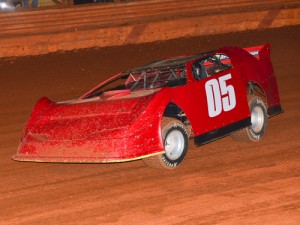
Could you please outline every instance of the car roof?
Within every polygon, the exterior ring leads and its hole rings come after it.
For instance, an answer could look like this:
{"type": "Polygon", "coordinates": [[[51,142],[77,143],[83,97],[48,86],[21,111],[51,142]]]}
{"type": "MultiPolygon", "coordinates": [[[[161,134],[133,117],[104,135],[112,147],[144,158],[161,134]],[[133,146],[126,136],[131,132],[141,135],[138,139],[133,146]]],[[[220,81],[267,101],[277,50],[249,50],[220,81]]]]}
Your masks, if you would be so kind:
{"type": "Polygon", "coordinates": [[[175,68],[179,68],[185,66],[186,63],[193,61],[204,56],[208,54],[209,53],[201,53],[199,54],[189,55],[172,57],[154,61],[139,67],[129,70],[126,71],[122,74],[127,74],[135,72],[143,71],[144,70],[149,71],[158,69],[175,68]]]}

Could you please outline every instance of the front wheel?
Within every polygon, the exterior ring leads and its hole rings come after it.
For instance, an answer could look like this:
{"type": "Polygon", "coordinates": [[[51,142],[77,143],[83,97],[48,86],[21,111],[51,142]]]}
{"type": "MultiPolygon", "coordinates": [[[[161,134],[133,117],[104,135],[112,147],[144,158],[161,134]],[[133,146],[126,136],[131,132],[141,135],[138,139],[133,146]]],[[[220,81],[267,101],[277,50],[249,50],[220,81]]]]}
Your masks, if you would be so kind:
{"type": "Polygon", "coordinates": [[[165,152],[164,154],[152,156],[144,159],[143,160],[145,164],[151,167],[163,169],[173,169],[180,165],[184,158],[187,152],[188,146],[188,134],[185,127],[183,123],[176,119],[168,117],[164,117],[162,121],[162,138],[164,145],[165,152]]]}
{"type": "Polygon", "coordinates": [[[242,141],[255,142],[260,140],[264,134],[266,130],[267,124],[267,110],[265,104],[262,99],[256,96],[251,96],[253,97],[250,97],[248,102],[251,113],[251,125],[247,127],[237,131],[236,132],[232,134],[232,136],[235,140],[242,141]]]}

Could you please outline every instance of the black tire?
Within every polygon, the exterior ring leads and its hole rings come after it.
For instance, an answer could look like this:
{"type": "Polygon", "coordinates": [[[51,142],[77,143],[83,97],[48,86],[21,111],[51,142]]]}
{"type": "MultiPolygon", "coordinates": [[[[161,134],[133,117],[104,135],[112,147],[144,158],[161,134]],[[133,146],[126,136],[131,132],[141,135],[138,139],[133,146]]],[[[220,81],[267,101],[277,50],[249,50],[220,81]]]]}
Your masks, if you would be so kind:
{"type": "Polygon", "coordinates": [[[232,134],[233,139],[238,141],[255,142],[259,141],[261,139],[265,132],[267,127],[267,109],[265,104],[261,98],[256,96],[251,96],[248,101],[249,106],[251,113],[251,121],[252,125],[237,131],[232,134]]]}
{"type": "Polygon", "coordinates": [[[165,169],[173,169],[177,167],[181,164],[184,159],[188,149],[188,134],[186,129],[183,123],[176,119],[168,117],[164,117],[162,121],[162,137],[165,148],[165,153],[160,155],[150,156],[152,157],[144,158],[143,160],[146,165],[154,168],[165,169]]]}

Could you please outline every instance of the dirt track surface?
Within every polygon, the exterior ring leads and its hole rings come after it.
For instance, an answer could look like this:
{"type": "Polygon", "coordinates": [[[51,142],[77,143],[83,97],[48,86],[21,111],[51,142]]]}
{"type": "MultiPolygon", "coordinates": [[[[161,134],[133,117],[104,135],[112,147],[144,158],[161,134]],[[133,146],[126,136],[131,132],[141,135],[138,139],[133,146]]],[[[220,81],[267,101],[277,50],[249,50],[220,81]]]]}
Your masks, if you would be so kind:
{"type": "Polygon", "coordinates": [[[218,224],[239,225],[244,224],[297,225],[300,220],[300,168],[299,116],[300,80],[299,72],[300,26],[277,29],[184,39],[141,45],[133,45],[115,48],[92,49],[73,52],[5,60],[0,60],[1,91],[0,102],[0,167],[1,184],[0,189],[0,225],[27,224],[144,224],[150,225],[163,224],[169,225],[194,224],[218,224]],[[270,119],[265,137],[258,143],[245,143],[235,142],[229,137],[213,142],[197,149],[190,140],[190,149],[186,160],[182,166],[173,171],[162,171],[145,167],[142,161],[114,164],[57,164],[23,163],[13,161],[9,158],[16,151],[23,127],[35,102],[44,95],[55,101],[75,98],[108,76],[163,56],[202,52],[227,45],[236,45],[242,47],[263,44],[267,42],[271,43],[271,56],[277,76],[282,103],[285,113],[270,119]]]}

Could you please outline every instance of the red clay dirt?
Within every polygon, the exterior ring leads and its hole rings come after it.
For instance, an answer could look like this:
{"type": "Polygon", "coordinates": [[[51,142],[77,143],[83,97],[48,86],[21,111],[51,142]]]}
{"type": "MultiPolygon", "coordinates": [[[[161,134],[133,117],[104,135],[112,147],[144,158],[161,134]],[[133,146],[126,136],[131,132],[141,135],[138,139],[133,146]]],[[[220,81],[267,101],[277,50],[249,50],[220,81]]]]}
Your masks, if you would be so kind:
{"type": "Polygon", "coordinates": [[[82,50],[75,52],[58,53],[49,55],[0,60],[1,91],[0,102],[0,132],[1,136],[0,149],[0,173],[1,177],[0,196],[0,225],[57,224],[127,224],[165,225],[198,224],[239,225],[244,224],[297,225],[300,220],[300,171],[299,167],[300,153],[299,131],[300,123],[299,116],[300,78],[299,74],[300,26],[229,34],[224,35],[188,38],[158,43],[82,50]],[[35,102],[44,95],[55,101],[76,98],[105,78],[116,73],[164,56],[169,56],[206,51],[227,45],[236,45],[242,47],[271,43],[271,56],[277,76],[284,113],[269,120],[267,133],[260,143],[247,143],[235,142],[230,137],[196,148],[191,140],[187,158],[181,167],[173,171],[164,171],[147,168],[142,161],[113,164],[68,164],[24,163],[12,161],[10,158],[16,151],[23,127],[35,102]]]}

